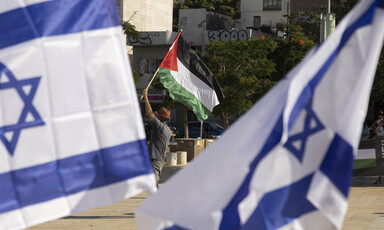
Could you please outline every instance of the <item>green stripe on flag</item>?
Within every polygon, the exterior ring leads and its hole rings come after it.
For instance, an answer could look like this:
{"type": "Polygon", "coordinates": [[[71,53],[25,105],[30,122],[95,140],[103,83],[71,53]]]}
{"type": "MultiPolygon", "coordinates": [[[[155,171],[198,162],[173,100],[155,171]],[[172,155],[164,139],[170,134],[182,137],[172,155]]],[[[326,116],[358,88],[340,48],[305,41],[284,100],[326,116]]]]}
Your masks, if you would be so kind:
{"type": "Polygon", "coordinates": [[[376,159],[358,159],[354,161],[354,165],[353,169],[357,169],[368,168],[375,167],[376,165],[376,159]]]}
{"type": "Polygon", "coordinates": [[[199,120],[202,121],[207,119],[211,113],[200,101],[200,100],[193,95],[193,94],[188,91],[177,82],[172,75],[169,69],[159,68],[158,74],[160,79],[160,81],[163,85],[168,91],[171,98],[176,101],[184,105],[188,108],[192,110],[196,115],[199,120]]]}

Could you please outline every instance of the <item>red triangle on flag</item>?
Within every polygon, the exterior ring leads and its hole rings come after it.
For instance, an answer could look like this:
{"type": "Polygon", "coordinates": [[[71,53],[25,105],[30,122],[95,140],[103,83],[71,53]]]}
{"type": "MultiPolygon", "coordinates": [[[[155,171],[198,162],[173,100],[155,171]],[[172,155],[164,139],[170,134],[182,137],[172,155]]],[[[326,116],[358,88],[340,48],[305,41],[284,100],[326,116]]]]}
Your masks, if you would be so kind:
{"type": "Polygon", "coordinates": [[[173,71],[178,71],[177,60],[177,47],[178,39],[181,33],[179,31],[179,33],[172,44],[167,53],[165,57],[161,63],[159,67],[162,68],[169,69],[173,71]]]}

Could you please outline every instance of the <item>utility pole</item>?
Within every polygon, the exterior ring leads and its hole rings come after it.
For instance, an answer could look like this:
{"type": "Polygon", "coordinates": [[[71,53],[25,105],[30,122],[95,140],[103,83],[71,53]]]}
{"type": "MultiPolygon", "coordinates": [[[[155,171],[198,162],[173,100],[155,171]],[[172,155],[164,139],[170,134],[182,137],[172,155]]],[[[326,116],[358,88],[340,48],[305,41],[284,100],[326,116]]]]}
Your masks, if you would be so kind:
{"type": "Polygon", "coordinates": [[[328,0],[328,4],[327,11],[329,13],[331,13],[331,0],[328,0]]]}
{"type": "Polygon", "coordinates": [[[333,13],[331,13],[331,0],[328,0],[327,8],[327,12],[325,15],[323,14],[320,15],[320,42],[322,42],[334,31],[335,27],[335,14],[333,13]]]}
{"type": "Polygon", "coordinates": [[[326,14],[321,13],[320,18],[320,43],[322,43],[326,38],[326,14]]]}
{"type": "Polygon", "coordinates": [[[286,36],[288,40],[289,33],[288,28],[289,30],[289,23],[290,9],[290,1],[287,1],[287,20],[286,35],[286,36]]]}

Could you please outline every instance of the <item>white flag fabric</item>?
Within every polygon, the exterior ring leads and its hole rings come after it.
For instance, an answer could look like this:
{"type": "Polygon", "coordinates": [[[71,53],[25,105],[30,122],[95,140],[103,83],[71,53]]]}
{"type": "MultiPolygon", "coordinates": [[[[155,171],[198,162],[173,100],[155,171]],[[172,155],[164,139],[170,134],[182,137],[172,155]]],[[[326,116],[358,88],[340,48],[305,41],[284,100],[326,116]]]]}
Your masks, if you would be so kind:
{"type": "Polygon", "coordinates": [[[384,29],[384,0],[366,0],[360,2],[345,18],[325,42],[315,49],[276,86],[251,109],[226,131],[226,133],[197,158],[167,182],[156,194],[149,197],[136,211],[137,221],[139,229],[309,229],[341,229],[348,204],[348,194],[353,166],[353,162],[367,108],[370,91],[383,41],[384,29]]]}
{"type": "Polygon", "coordinates": [[[114,0],[1,0],[0,7],[0,186],[0,229],[20,229],[87,209],[118,201],[146,190],[156,190],[156,184],[146,147],[145,135],[135,88],[123,40],[122,30],[114,0]]]}

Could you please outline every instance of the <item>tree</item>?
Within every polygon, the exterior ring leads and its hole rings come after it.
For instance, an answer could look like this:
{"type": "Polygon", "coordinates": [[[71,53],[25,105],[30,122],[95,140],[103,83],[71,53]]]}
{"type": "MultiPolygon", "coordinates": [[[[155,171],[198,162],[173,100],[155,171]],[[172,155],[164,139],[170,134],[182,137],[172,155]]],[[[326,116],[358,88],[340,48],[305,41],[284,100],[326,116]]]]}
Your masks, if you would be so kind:
{"type": "Polygon", "coordinates": [[[272,76],[272,80],[277,81],[281,79],[295,66],[302,60],[309,50],[313,48],[315,44],[305,33],[304,35],[304,30],[301,25],[295,23],[301,22],[301,20],[296,21],[296,19],[290,21],[290,24],[278,23],[278,30],[286,32],[285,38],[276,38],[277,45],[278,49],[277,49],[268,56],[277,64],[276,71],[272,76]]]}
{"type": "Polygon", "coordinates": [[[141,37],[141,33],[138,31],[137,31],[135,26],[127,21],[122,21],[121,24],[122,25],[124,34],[125,34],[130,37],[135,39],[139,39],[141,37]]]}
{"type": "Polygon", "coordinates": [[[228,42],[219,41],[209,44],[206,50],[209,54],[202,59],[208,67],[213,73],[221,86],[225,97],[223,102],[216,106],[213,112],[214,115],[221,115],[224,120],[224,125],[226,129],[229,125],[228,120],[230,116],[236,116],[245,112],[267,91],[275,84],[269,78],[275,70],[275,65],[273,61],[268,58],[269,53],[276,48],[276,42],[272,39],[254,39],[247,41],[238,41],[232,40],[228,42]]]}
{"type": "MultiPolygon", "coordinates": [[[[326,7],[322,6],[316,6],[310,11],[299,11],[298,13],[290,15],[286,15],[289,25],[300,26],[302,30],[301,31],[303,34],[316,43],[319,43],[320,35],[320,15],[321,13],[325,14],[327,11],[326,7]]],[[[356,5],[359,0],[331,0],[331,12],[336,14],[336,24],[340,22],[346,14],[348,14],[351,9],[356,5]]],[[[287,28],[286,24],[280,22],[280,28],[277,29],[284,32],[287,28]]]]}
{"type": "MultiPolygon", "coordinates": [[[[127,21],[122,21],[121,24],[122,25],[124,34],[128,36],[133,38],[138,39],[141,37],[141,33],[137,31],[135,26],[131,24],[127,21]]],[[[133,70],[132,69],[134,80],[134,82],[137,83],[139,81],[140,75],[137,71],[133,70]]]]}
{"type": "Polygon", "coordinates": [[[233,17],[236,18],[240,18],[240,0],[185,0],[183,4],[183,7],[190,8],[206,8],[212,10],[216,10],[225,13],[229,14],[233,17]]]}
{"type": "Polygon", "coordinates": [[[360,1],[358,0],[332,0],[331,3],[331,12],[336,14],[336,24],[340,22],[344,17],[345,15],[349,13],[349,11],[360,1]]]}
{"type": "Polygon", "coordinates": [[[279,23],[278,26],[278,30],[288,31],[289,34],[300,33],[304,35],[315,43],[319,43],[320,37],[320,14],[326,12],[327,9],[318,7],[311,11],[305,11],[307,12],[300,11],[296,14],[288,16],[287,15],[289,24],[287,28],[287,24],[279,23]]]}

